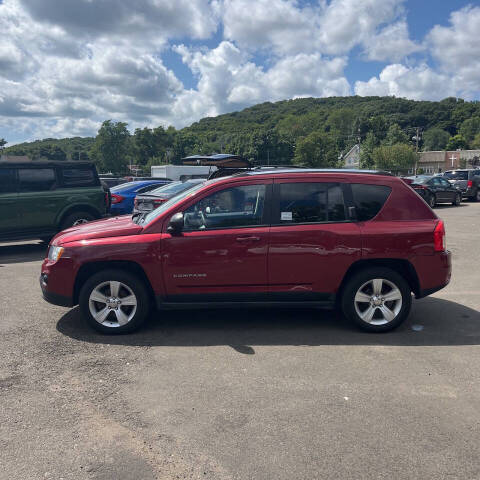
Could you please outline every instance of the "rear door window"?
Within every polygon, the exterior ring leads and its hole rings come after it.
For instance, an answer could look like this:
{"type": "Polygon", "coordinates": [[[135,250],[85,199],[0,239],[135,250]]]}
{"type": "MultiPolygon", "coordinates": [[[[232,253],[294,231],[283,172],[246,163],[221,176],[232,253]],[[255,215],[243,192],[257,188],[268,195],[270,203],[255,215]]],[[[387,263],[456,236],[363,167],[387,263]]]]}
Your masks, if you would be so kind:
{"type": "Polygon", "coordinates": [[[17,188],[16,181],[15,169],[9,168],[0,168],[0,194],[7,193],[11,193],[16,192],[17,188]]]}
{"type": "Polygon", "coordinates": [[[341,222],[346,220],[345,207],[343,196],[343,192],[339,184],[315,182],[317,183],[285,183],[279,184],[279,191],[280,209],[279,218],[274,219],[276,224],[305,223],[341,222]]]}
{"type": "Polygon", "coordinates": [[[70,168],[63,167],[61,168],[62,176],[62,185],[65,187],[86,187],[99,185],[95,175],[94,170],[90,167],[78,168],[80,167],[70,168]]]}
{"type": "Polygon", "coordinates": [[[356,216],[359,221],[367,221],[375,217],[380,211],[387,199],[391,191],[391,188],[387,186],[363,184],[351,184],[354,203],[356,211],[356,216]]]}
{"type": "Polygon", "coordinates": [[[19,186],[21,192],[26,192],[47,191],[55,189],[56,185],[56,179],[55,170],[52,168],[33,168],[27,169],[19,168],[18,173],[19,186]]]}

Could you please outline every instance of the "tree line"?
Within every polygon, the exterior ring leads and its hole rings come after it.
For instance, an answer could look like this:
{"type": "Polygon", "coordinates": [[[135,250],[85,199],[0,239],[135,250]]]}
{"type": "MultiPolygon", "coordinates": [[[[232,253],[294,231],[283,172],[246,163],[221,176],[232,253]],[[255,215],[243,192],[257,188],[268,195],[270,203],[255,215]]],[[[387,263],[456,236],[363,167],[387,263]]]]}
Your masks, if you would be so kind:
{"type": "Polygon", "coordinates": [[[343,165],[343,156],[358,142],[361,146],[361,166],[365,168],[379,168],[391,170],[403,169],[415,164],[418,133],[418,150],[451,150],[480,147],[480,101],[469,102],[458,98],[447,98],[439,102],[415,101],[392,97],[353,97],[306,98],[259,104],[241,111],[203,119],[181,130],[173,127],[138,128],[131,132],[126,123],[105,120],[95,137],[40,140],[4,148],[5,154],[60,160],[93,160],[102,172],[125,173],[130,165],[137,165],[147,173],[152,165],[167,163],[178,163],[182,157],[195,154],[230,153],[240,155],[258,165],[284,165],[295,164],[316,167],[335,167],[343,165]]]}

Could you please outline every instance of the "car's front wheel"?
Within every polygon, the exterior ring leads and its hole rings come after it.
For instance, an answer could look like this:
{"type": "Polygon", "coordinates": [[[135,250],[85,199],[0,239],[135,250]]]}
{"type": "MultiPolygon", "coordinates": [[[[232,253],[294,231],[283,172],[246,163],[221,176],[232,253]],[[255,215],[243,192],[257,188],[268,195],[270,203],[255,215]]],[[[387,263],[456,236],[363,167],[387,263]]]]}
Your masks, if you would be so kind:
{"type": "Polygon", "coordinates": [[[458,206],[461,204],[461,195],[462,194],[458,193],[455,196],[454,200],[451,205],[458,206]]]}
{"type": "Polygon", "coordinates": [[[411,306],[411,291],[407,281],[398,273],[388,268],[374,267],[354,274],[348,281],[343,291],[342,298],[342,310],[346,317],[364,330],[372,332],[386,332],[399,326],[408,316],[411,306]]]}
{"type": "Polygon", "coordinates": [[[437,202],[436,203],[436,198],[435,194],[430,194],[427,201],[429,205],[432,209],[434,208],[437,202]]]}
{"type": "Polygon", "coordinates": [[[104,270],[93,275],[84,283],[79,296],[79,305],[84,317],[91,326],[102,333],[115,334],[129,333],[137,329],[144,323],[149,311],[149,298],[146,287],[141,279],[136,276],[121,270],[104,270]]]}

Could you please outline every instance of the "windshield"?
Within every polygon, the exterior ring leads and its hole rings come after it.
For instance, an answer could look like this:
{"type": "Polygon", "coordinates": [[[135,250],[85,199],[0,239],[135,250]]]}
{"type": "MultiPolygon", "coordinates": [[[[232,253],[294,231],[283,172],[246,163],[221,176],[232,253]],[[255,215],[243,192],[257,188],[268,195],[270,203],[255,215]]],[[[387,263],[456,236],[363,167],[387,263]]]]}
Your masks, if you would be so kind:
{"type": "MultiPolygon", "coordinates": [[[[138,222],[144,224],[149,223],[178,202],[191,195],[193,195],[204,186],[205,182],[197,183],[186,183],[191,187],[174,196],[164,203],[155,209],[150,212],[138,222]]],[[[185,186],[185,183],[181,184],[185,186]]]]}
{"type": "Polygon", "coordinates": [[[468,171],[451,171],[449,172],[445,172],[444,175],[447,179],[452,180],[468,180],[468,171]]]}
{"type": "Polygon", "coordinates": [[[178,181],[179,182],[173,182],[153,190],[148,194],[154,195],[158,193],[166,194],[170,195],[171,194],[176,194],[181,192],[195,185],[195,183],[182,182],[178,181]]]}
{"type": "Polygon", "coordinates": [[[428,182],[428,181],[432,179],[432,177],[428,176],[426,177],[417,177],[413,179],[413,183],[418,184],[424,184],[428,182]]]}

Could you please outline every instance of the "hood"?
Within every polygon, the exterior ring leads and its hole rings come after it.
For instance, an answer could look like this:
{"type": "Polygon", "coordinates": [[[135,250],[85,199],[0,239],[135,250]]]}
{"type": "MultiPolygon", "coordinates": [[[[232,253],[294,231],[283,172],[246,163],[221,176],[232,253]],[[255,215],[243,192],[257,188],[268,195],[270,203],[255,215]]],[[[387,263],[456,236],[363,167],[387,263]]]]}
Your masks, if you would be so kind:
{"type": "Polygon", "coordinates": [[[131,215],[120,216],[94,221],[67,229],[57,234],[51,243],[54,245],[62,245],[66,243],[83,240],[121,236],[135,235],[141,232],[144,228],[132,221],[131,215]]]}

